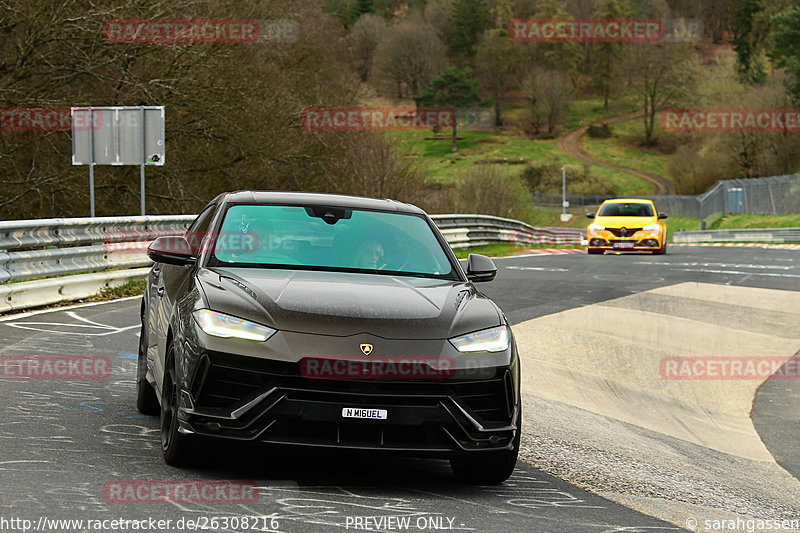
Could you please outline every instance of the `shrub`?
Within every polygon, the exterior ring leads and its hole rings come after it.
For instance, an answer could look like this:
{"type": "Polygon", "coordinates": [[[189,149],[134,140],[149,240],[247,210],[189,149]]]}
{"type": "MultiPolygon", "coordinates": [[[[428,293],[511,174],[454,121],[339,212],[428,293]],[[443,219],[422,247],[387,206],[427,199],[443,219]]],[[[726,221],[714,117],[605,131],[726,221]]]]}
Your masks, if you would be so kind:
{"type": "Polygon", "coordinates": [[[450,200],[445,208],[451,212],[484,214],[524,220],[532,205],[531,196],[524,182],[518,173],[492,165],[476,165],[463,174],[450,192],[450,200]]]}
{"type": "MultiPolygon", "coordinates": [[[[528,165],[523,171],[522,178],[531,193],[562,193],[562,164],[556,160],[528,165]]],[[[616,194],[615,186],[592,174],[588,166],[580,167],[573,165],[566,165],[567,183],[567,193],[573,194],[612,195],[616,194]]]]}
{"type": "Polygon", "coordinates": [[[611,137],[613,133],[610,124],[604,123],[598,126],[593,124],[588,127],[587,133],[590,137],[603,139],[611,137]]]}

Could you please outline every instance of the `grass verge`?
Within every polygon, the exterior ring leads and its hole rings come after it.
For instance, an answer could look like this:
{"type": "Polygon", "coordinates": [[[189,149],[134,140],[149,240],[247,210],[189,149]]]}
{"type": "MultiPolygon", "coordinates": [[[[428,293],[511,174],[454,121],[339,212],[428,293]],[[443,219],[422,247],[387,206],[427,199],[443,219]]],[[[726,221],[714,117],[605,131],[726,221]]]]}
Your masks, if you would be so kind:
{"type": "Polygon", "coordinates": [[[146,286],[146,280],[143,279],[139,280],[131,280],[121,285],[114,287],[105,287],[101,289],[100,293],[84,300],[88,302],[105,301],[141,295],[144,293],[146,286]]]}
{"type": "Polygon", "coordinates": [[[506,256],[523,254],[529,251],[533,251],[546,248],[550,249],[554,248],[565,249],[579,249],[583,248],[580,244],[570,245],[539,244],[530,246],[519,246],[509,243],[499,243],[497,244],[491,244],[466,248],[454,249],[456,256],[460,259],[466,259],[470,253],[480,254],[488,256],[506,256]]]}
{"type": "Polygon", "coordinates": [[[796,214],[782,215],[763,215],[731,214],[720,216],[711,223],[708,218],[706,219],[708,229],[732,229],[755,228],[773,228],[800,227],[800,213],[796,214]]]}
{"type": "MultiPolygon", "coordinates": [[[[459,131],[458,152],[452,152],[450,131],[434,135],[431,131],[414,131],[392,132],[388,134],[399,143],[407,157],[416,159],[429,182],[450,185],[458,181],[459,176],[477,164],[490,164],[503,166],[511,172],[521,173],[525,165],[545,161],[558,160],[567,165],[583,166],[583,161],[567,156],[560,150],[557,139],[529,139],[519,130],[496,130],[492,131],[459,131]]],[[[650,193],[651,186],[640,178],[598,165],[590,165],[590,172],[613,185],[619,195],[624,196],[650,193]]],[[[567,192],[569,192],[569,176],[567,176],[567,192]]]]}
{"type": "Polygon", "coordinates": [[[589,154],[600,159],[619,165],[639,170],[668,179],[667,166],[671,156],[653,151],[640,148],[639,144],[642,136],[642,118],[637,118],[612,124],[613,134],[611,138],[605,139],[596,139],[587,135],[583,137],[582,144],[585,151],[589,154]]]}
{"type": "Polygon", "coordinates": [[[634,111],[639,108],[639,102],[632,98],[623,99],[610,102],[609,111],[604,111],[602,98],[588,98],[570,101],[565,126],[567,130],[572,130],[634,111]]]}

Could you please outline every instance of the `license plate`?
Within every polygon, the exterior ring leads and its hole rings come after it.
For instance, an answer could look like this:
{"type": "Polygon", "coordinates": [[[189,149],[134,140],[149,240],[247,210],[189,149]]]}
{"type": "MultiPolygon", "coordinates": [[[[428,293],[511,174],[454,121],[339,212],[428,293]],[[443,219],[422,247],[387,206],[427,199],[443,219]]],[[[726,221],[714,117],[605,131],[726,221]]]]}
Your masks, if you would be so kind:
{"type": "Polygon", "coordinates": [[[614,242],[612,246],[614,247],[612,248],[634,248],[634,242],[630,241],[625,241],[621,242],[614,242]]]}
{"type": "Polygon", "coordinates": [[[359,408],[342,408],[342,417],[346,418],[369,419],[376,419],[383,420],[387,419],[388,411],[381,409],[359,408]]]}

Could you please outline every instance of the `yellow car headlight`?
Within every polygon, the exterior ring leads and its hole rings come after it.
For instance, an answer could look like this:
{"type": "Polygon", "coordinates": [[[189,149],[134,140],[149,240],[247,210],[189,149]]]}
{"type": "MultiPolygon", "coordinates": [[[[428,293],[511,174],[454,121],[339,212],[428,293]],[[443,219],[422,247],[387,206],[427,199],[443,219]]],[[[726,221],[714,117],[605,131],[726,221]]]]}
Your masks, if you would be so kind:
{"type": "Polygon", "coordinates": [[[657,236],[660,232],[660,226],[657,224],[651,224],[642,228],[644,232],[645,231],[650,232],[657,236]]]}
{"type": "Polygon", "coordinates": [[[598,232],[601,231],[605,230],[605,227],[599,224],[598,224],[593,223],[588,226],[588,230],[591,235],[598,235],[598,232]]]}

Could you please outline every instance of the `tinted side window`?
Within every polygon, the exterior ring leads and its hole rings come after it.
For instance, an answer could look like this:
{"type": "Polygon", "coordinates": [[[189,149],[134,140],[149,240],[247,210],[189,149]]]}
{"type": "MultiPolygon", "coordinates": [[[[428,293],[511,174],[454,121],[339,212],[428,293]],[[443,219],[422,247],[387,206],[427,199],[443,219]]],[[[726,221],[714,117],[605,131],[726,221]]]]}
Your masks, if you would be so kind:
{"type": "Polygon", "coordinates": [[[186,232],[185,236],[189,243],[192,251],[192,255],[196,257],[199,253],[201,244],[208,233],[208,230],[214,214],[216,206],[212,205],[205,208],[195,220],[186,232]]]}

